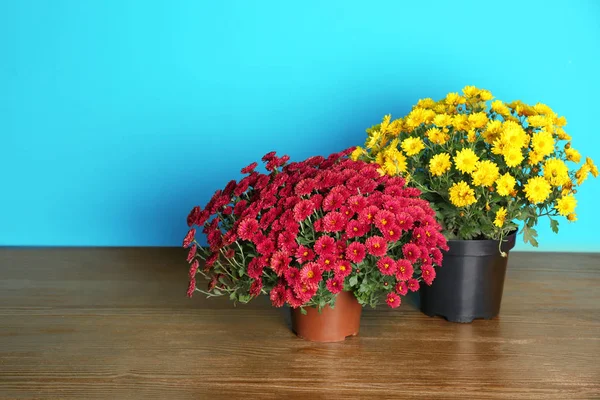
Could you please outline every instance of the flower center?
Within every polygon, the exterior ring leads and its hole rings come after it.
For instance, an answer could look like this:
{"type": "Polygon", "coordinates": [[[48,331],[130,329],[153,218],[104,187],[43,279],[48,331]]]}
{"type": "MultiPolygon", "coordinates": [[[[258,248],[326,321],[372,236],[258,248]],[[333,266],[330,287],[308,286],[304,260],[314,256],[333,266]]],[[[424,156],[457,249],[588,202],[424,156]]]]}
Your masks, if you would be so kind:
{"type": "Polygon", "coordinates": [[[304,257],[308,256],[308,251],[305,251],[303,254],[303,256],[306,256],[304,257]]]}
{"type": "Polygon", "coordinates": [[[353,229],[354,232],[357,232],[358,230],[357,226],[356,228],[355,226],[353,229]]]}
{"type": "Polygon", "coordinates": [[[326,259],[325,262],[326,265],[329,265],[330,264],[330,260],[328,259],[326,259]]]}
{"type": "Polygon", "coordinates": [[[381,224],[385,226],[387,224],[387,220],[386,219],[382,219],[381,222],[381,224]]]}
{"type": "Polygon", "coordinates": [[[312,271],[308,271],[307,276],[309,278],[313,278],[314,276],[314,272],[312,271]]]}
{"type": "MultiPolygon", "coordinates": [[[[393,236],[394,235],[394,231],[392,229],[391,231],[390,229],[389,234],[393,236]]],[[[418,237],[420,237],[419,235],[418,237]]]]}
{"type": "Polygon", "coordinates": [[[380,244],[379,243],[375,243],[374,246],[374,248],[378,249],[379,247],[380,249],[380,244]]]}
{"type": "Polygon", "coordinates": [[[389,268],[389,264],[387,263],[385,264],[384,265],[385,269],[388,269],[389,268]]]}
{"type": "Polygon", "coordinates": [[[346,269],[347,268],[343,265],[342,265],[339,267],[340,271],[345,271],[346,269]]]}

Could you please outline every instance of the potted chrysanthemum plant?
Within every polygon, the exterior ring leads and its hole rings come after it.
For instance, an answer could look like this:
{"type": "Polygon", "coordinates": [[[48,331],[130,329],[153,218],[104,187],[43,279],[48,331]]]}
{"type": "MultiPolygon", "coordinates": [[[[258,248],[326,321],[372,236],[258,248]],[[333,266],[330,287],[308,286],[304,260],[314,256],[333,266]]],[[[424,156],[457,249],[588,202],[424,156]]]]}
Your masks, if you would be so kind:
{"type": "Polygon", "coordinates": [[[420,292],[422,310],[429,315],[441,315],[452,321],[469,322],[476,318],[491,318],[499,314],[508,253],[515,243],[515,235],[520,225],[524,241],[537,246],[535,226],[541,218],[547,218],[554,232],[558,232],[559,216],[575,222],[576,189],[591,173],[595,178],[599,172],[590,157],[579,167],[582,157],[572,146],[571,138],[565,131],[566,120],[546,105],[540,103],[530,106],[518,100],[508,104],[494,98],[489,91],[467,86],[462,94],[450,93],[441,100],[421,99],[404,118],[393,120],[388,114],[381,123],[367,130],[365,148],[357,147],[351,158],[377,163],[388,176],[403,176],[414,186],[420,189],[437,213],[450,247],[435,283],[420,292]]]}
{"type": "Polygon", "coordinates": [[[209,296],[227,295],[231,300],[245,303],[262,294],[268,295],[274,307],[288,305],[292,310],[293,329],[300,337],[318,341],[338,341],[358,333],[362,306],[384,303],[393,308],[398,307],[407,291],[418,291],[421,280],[430,285],[436,274],[434,267],[442,262],[442,251],[447,248],[434,212],[426,201],[420,198],[418,189],[406,187],[404,178],[381,176],[376,165],[348,159],[351,149],[325,158],[318,156],[299,162],[288,163],[289,157],[277,157],[273,152],[264,156],[266,173],[256,172],[257,162],[241,170],[246,176],[238,182],[231,180],[223,190],[218,190],[204,208],[194,207],[187,219],[190,229],[182,244],[190,249],[187,259],[190,263],[188,297],[197,291],[209,296]],[[203,246],[196,239],[196,225],[206,236],[207,245],[203,246]],[[207,289],[199,288],[197,274],[209,280],[207,289]]]}

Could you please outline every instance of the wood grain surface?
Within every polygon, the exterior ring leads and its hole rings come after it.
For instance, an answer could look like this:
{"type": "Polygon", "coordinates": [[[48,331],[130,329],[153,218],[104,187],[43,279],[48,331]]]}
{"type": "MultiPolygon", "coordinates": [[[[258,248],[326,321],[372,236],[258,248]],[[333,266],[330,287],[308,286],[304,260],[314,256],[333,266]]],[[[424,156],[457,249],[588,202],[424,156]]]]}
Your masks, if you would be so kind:
{"type": "Polygon", "coordinates": [[[150,248],[0,249],[0,399],[171,399],[238,398],[254,399],[449,398],[543,399],[600,398],[600,254],[511,253],[501,315],[493,320],[478,320],[470,324],[457,324],[420,314],[416,297],[408,298],[399,309],[364,309],[360,335],[342,343],[324,344],[306,342],[292,335],[288,309],[273,309],[265,298],[235,308],[225,299],[185,298],[187,269],[184,249],[150,248]]]}

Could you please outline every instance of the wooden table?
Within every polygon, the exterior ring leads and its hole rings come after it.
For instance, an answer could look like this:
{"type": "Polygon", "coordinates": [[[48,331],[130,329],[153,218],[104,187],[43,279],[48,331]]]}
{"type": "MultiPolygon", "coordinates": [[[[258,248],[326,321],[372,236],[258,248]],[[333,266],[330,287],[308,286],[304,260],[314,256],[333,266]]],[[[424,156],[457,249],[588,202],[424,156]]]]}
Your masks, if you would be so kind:
{"type": "Polygon", "coordinates": [[[370,398],[476,398],[531,399],[600,398],[600,254],[511,253],[501,316],[494,320],[478,320],[470,324],[457,324],[422,315],[416,307],[416,298],[409,298],[397,311],[384,307],[364,310],[360,335],[342,343],[322,344],[303,341],[292,334],[287,309],[272,309],[265,297],[234,309],[226,299],[185,298],[187,270],[184,250],[171,248],[91,249],[0,249],[0,398],[152,399],[255,398],[370,398]]]}

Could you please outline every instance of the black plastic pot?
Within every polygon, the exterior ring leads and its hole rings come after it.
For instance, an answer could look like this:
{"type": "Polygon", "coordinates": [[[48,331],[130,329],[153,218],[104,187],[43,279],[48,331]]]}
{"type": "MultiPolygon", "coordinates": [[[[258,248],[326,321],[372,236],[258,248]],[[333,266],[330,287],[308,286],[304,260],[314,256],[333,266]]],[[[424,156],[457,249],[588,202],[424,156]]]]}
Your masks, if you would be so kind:
{"type": "MultiPolygon", "coordinates": [[[[490,240],[448,240],[449,251],[445,253],[442,266],[436,269],[436,277],[431,286],[421,284],[420,293],[421,309],[424,314],[431,316],[441,316],[452,322],[468,323],[478,318],[489,319],[499,315],[508,256],[503,258],[499,250],[498,241],[490,240]]],[[[516,232],[506,237],[502,244],[502,250],[507,253],[515,246],[516,232]]]]}

